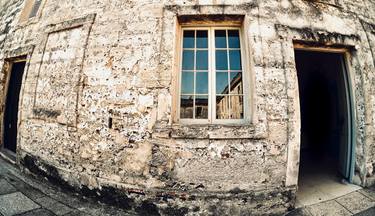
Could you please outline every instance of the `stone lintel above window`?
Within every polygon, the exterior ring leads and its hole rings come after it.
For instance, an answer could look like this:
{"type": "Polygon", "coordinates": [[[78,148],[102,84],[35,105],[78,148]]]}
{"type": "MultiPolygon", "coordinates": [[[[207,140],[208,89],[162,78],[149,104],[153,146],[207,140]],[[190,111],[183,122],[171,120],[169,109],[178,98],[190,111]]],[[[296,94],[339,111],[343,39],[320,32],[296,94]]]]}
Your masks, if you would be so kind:
{"type": "Polygon", "coordinates": [[[230,15],[216,14],[212,14],[210,15],[182,15],[178,16],[178,20],[179,24],[183,26],[186,25],[206,25],[213,26],[217,25],[230,26],[241,26],[243,22],[245,16],[243,15],[230,15]]]}

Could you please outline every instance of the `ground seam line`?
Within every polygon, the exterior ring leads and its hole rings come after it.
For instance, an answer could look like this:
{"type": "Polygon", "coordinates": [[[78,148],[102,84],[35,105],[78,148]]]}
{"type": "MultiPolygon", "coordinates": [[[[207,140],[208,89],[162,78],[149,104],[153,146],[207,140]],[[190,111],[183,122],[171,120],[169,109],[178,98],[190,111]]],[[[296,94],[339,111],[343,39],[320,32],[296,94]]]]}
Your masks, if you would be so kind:
{"type": "Polygon", "coordinates": [[[358,191],[359,193],[368,198],[372,201],[375,201],[375,199],[370,196],[369,196],[365,193],[364,193],[359,190],[358,191]]]}
{"type": "Polygon", "coordinates": [[[353,216],[354,214],[354,213],[343,205],[335,199],[333,200],[340,205],[345,209],[351,213],[353,216]]]}
{"type": "Polygon", "coordinates": [[[310,212],[308,208],[304,207],[304,208],[310,216],[312,216],[314,215],[310,212]]]}

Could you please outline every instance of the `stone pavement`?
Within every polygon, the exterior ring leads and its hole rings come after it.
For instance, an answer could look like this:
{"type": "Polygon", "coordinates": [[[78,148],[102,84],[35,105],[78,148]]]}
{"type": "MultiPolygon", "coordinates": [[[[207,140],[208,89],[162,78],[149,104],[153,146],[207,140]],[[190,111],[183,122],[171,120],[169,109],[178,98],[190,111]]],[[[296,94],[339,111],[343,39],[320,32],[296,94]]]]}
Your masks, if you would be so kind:
{"type": "Polygon", "coordinates": [[[18,168],[5,161],[0,156],[0,216],[9,216],[13,215],[26,216],[49,216],[62,215],[66,216],[95,215],[136,215],[130,212],[97,202],[98,201],[92,199],[83,197],[76,194],[65,191],[63,192],[59,188],[52,185],[46,181],[33,178],[32,176],[21,173],[18,168]]]}
{"type": "MultiPolygon", "coordinates": [[[[82,197],[81,195],[62,190],[46,181],[33,178],[32,176],[21,173],[18,168],[5,161],[0,156],[0,216],[9,216],[13,215],[26,216],[49,216],[62,215],[66,216],[97,215],[138,215],[134,212],[131,212],[101,203],[94,199],[82,197]]],[[[359,190],[338,198],[306,207],[297,209],[286,214],[286,216],[328,216],[332,215],[336,216],[343,215],[370,216],[375,216],[375,188],[359,190]]]]}
{"type": "Polygon", "coordinates": [[[300,208],[286,214],[286,216],[345,216],[349,215],[362,216],[375,216],[375,188],[365,188],[350,193],[332,200],[330,200],[312,205],[300,208]]]}

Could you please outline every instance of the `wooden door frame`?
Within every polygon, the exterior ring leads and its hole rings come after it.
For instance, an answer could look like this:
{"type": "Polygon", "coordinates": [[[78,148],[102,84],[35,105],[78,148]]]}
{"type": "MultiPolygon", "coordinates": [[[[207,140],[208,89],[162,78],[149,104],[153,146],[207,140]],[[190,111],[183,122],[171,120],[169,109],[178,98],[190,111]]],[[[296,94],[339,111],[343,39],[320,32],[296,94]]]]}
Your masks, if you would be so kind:
{"type": "MultiPolygon", "coordinates": [[[[15,152],[10,151],[12,150],[6,149],[4,144],[5,142],[4,137],[5,139],[4,131],[5,115],[7,103],[7,99],[10,81],[11,76],[14,63],[26,62],[25,63],[24,73],[23,76],[25,76],[25,72],[27,68],[27,55],[21,55],[16,57],[6,58],[4,61],[4,65],[9,63],[9,66],[5,67],[2,72],[4,75],[4,81],[3,92],[1,104],[1,111],[2,111],[0,115],[1,119],[0,133],[1,137],[1,143],[0,154],[5,158],[11,161],[11,162],[15,162],[17,157],[16,156],[17,151],[15,152]]],[[[22,99],[21,97],[22,95],[22,88],[21,86],[19,98],[19,104],[22,99]]],[[[18,128],[20,119],[18,117],[17,128],[18,128]]],[[[23,107],[19,106],[18,111],[18,116],[19,114],[19,110],[23,107]]],[[[22,77],[22,82],[24,78],[25,77],[22,77]]],[[[18,135],[17,138],[15,139],[18,139],[18,135]]],[[[24,83],[23,81],[22,84],[24,83]]]]}

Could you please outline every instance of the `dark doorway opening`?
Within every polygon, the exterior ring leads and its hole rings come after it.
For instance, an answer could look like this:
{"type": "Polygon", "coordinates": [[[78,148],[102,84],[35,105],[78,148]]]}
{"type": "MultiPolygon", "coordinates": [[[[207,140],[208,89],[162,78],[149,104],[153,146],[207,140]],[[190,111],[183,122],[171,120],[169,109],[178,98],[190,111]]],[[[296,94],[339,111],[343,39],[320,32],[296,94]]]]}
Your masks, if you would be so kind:
{"type": "Polygon", "coordinates": [[[9,77],[6,94],[4,115],[3,124],[3,142],[4,152],[13,158],[16,152],[17,148],[17,136],[19,101],[20,92],[22,84],[22,79],[26,63],[26,58],[22,58],[14,61],[9,62],[10,70],[8,71],[9,77]]]}
{"type": "MultiPolygon", "coordinates": [[[[295,50],[295,56],[299,88],[301,115],[301,152],[300,159],[299,180],[298,187],[308,195],[312,193],[311,188],[316,188],[316,190],[322,190],[320,196],[324,199],[326,195],[325,187],[329,188],[329,184],[349,182],[351,178],[351,157],[352,153],[351,130],[351,111],[349,87],[344,60],[344,54],[338,53],[323,52],[300,50],[295,50]]],[[[330,195],[335,194],[333,191],[330,195]]]]}

